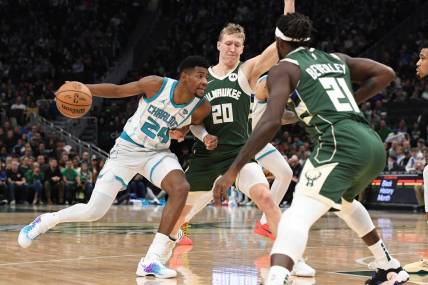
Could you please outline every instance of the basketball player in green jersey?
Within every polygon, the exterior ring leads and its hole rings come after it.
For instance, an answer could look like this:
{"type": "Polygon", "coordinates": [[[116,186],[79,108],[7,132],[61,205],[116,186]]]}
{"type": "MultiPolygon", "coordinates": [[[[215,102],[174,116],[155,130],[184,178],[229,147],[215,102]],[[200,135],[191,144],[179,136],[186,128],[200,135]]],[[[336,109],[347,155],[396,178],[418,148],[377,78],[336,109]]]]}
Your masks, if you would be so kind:
{"type": "MultiPolygon", "coordinates": [[[[419,54],[419,59],[416,65],[417,66],[416,70],[416,74],[419,79],[423,79],[428,77],[428,46],[423,46],[419,54]]],[[[405,270],[411,273],[426,274],[428,273],[428,259],[425,258],[420,261],[408,264],[404,266],[405,270]]],[[[424,191],[425,209],[428,224],[428,163],[423,170],[424,191]]]]}
{"type": "MultiPolygon", "coordinates": [[[[220,33],[217,45],[219,52],[219,60],[217,64],[209,68],[208,88],[205,94],[205,98],[212,103],[212,113],[204,121],[203,125],[191,127],[193,134],[199,139],[195,144],[186,174],[190,183],[192,190],[182,214],[181,221],[186,223],[212,200],[212,194],[211,190],[214,180],[226,170],[248,138],[248,121],[251,90],[249,80],[252,73],[262,73],[267,70],[278,60],[275,45],[271,45],[261,54],[244,62],[240,62],[240,57],[243,52],[245,37],[244,29],[240,25],[234,24],[228,24],[220,33]],[[215,142],[212,148],[210,142],[215,142]]],[[[260,167],[254,163],[249,163],[237,180],[237,185],[239,189],[251,197],[268,217],[274,229],[280,217],[280,210],[274,203],[268,190],[268,183],[260,167]]],[[[284,12],[294,9],[294,1],[284,0],[285,5],[284,12]]],[[[178,230],[178,226],[172,234],[178,230]]]]}
{"type": "MultiPolygon", "coordinates": [[[[186,223],[212,200],[212,185],[216,178],[226,171],[248,138],[248,119],[250,107],[251,85],[274,64],[279,60],[274,42],[259,55],[244,62],[239,61],[244,48],[245,35],[244,30],[239,24],[228,24],[220,33],[217,45],[219,52],[219,60],[217,64],[209,68],[208,84],[205,97],[212,104],[212,113],[204,121],[204,125],[190,127],[193,133],[199,140],[196,141],[186,174],[191,189],[180,219],[171,235],[176,236],[181,224],[186,223]],[[212,144],[217,145],[214,151],[212,144]]],[[[271,231],[274,236],[281,212],[278,206],[279,202],[273,199],[274,194],[269,191],[269,186],[261,168],[256,162],[250,162],[245,165],[236,180],[237,188],[251,198],[265,215],[271,231]]],[[[301,276],[313,276],[315,273],[314,269],[305,264],[302,260],[297,263],[294,274],[301,276]]],[[[294,11],[294,0],[284,0],[284,14],[294,11]]],[[[279,187],[278,191],[287,191],[279,187]]],[[[192,240],[186,239],[189,244],[192,240]]]]}
{"type": "Polygon", "coordinates": [[[232,184],[242,166],[258,152],[275,134],[279,128],[286,103],[291,95],[296,114],[305,125],[316,143],[315,148],[305,164],[290,208],[284,212],[278,227],[278,233],[271,252],[271,268],[265,285],[287,284],[294,262],[300,259],[305,249],[310,228],[317,220],[332,208],[337,210],[336,214],[367,244],[375,259],[368,267],[377,271],[365,284],[376,285],[388,280],[392,284],[404,284],[410,276],[401,267],[399,261],[391,257],[379,236],[367,211],[361,203],[354,199],[384,168],[385,160],[385,152],[383,144],[376,132],[370,127],[356,104],[363,102],[385,88],[396,76],[391,68],[368,59],[354,58],[341,54],[330,54],[308,47],[312,29],[312,22],[306,16],[295,13],[280,17],[275,31],[276,41],[279,56],[282,60],[269,71],[267,84],[270,96],[266,111],[247,142],[229,169],[214,185],[214,197],[218,202],[227,188],[232,184]],[[353,94],[351,81],[361,85],[353,94]]]}

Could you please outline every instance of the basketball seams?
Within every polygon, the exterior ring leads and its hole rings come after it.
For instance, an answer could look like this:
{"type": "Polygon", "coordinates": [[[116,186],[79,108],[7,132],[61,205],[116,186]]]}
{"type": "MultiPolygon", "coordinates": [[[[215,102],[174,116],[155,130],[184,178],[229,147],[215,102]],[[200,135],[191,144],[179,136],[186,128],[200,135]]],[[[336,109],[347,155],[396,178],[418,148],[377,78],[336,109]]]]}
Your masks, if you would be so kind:
{"type": "Polygon", "coordinates": [[[83,105],[75,104],[67,102],[62,100],[57,97],[56,96],[56,100],[57,100],[62,103],[70,105],[76,107],[86,107],[91,106],[91,104],[83,105]]]}

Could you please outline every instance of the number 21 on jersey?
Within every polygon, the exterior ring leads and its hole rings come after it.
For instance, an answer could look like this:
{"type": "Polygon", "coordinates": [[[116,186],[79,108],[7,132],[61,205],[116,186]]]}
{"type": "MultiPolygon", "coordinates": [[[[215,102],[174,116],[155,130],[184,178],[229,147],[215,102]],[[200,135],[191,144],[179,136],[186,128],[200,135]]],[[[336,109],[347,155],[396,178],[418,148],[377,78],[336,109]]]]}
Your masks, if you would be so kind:
{"type": "Polygon", "coordinates": [[[232,104],[230,103],[224,103],[226,104],[222,104],[214,105],[212,106],[212,110],[213,124],[217,124],[233,122],[233,113],[232,104]]]}
{"type": "Polygon", "coordinates": [[[330,99],[337,111],[344,112],[351,111],[359,113],[360,111],[358,106],[353,95],[346,82],[344,78],[325,77],[318,79],[321,84],[324,88],[330,99]]]}

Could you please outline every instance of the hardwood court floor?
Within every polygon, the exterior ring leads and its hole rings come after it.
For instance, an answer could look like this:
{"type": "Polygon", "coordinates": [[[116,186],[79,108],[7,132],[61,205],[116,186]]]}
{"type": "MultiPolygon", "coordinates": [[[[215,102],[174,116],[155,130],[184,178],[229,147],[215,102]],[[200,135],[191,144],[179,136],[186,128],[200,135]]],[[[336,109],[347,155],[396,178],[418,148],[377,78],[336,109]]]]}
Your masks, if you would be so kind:
{"type": "MultiPolygon", "coordinates": [[[[179,278],[167,280],[156,280],[152,278],[135,278],[135,272],[138,261],[145,253],[152,239],[159,220],[162,208],[158,207],[114,206],[101,221],[92,223],[62,224],[42,236],[28,249],[21,249],[16,242],[18,232],[22,225],[29,223],[39,214],[56,208],[49,209],[45,206],[33,207],[0,208],[0,284],[40,284],[44,285],[57,284],[132,284],[143,285],[214,284],[218,285],[259,284],[267,271],[272,242],[252,233],[254,224],[260,213],[254,208],[205,208],[195,219],[191,229],[194,245],[177,247],[170,265],[179,272],[179,278]]],[[[329,284],[364,284],[365,265],[369,260],[369,252],[358,238],[334,215],[330,213],[316,224],[311,231],[307,250],[305,254],[308,263],[317,269],[316,278],[299,278],[292,285],[329,284]]],[[[371,213],[389,248],[404,264],[418,260],[424,253],[428,255],[428,226],[425,222],[422,214],[377,211],[371,213]]],[[[412,276],[412,281],[408,284],[428,284],[428,276],[412,276]]]]}

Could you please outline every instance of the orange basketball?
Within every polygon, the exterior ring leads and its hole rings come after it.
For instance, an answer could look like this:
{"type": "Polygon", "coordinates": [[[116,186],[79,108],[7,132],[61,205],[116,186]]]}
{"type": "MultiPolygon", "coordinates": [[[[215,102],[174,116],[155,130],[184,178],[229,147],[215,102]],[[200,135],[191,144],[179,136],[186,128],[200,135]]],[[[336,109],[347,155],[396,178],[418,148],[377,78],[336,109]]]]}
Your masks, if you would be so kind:
{"type": "Polygon", "coordinates": [[[85,115],[90,109],[92,102],[92,95],[89,89],[83,84],[79,82],[75,81],[69,81],[64,84],[59,88],[55,94],[56,98],[56,105],[61,114],[69,118],[79,118],[85,115]]]}

